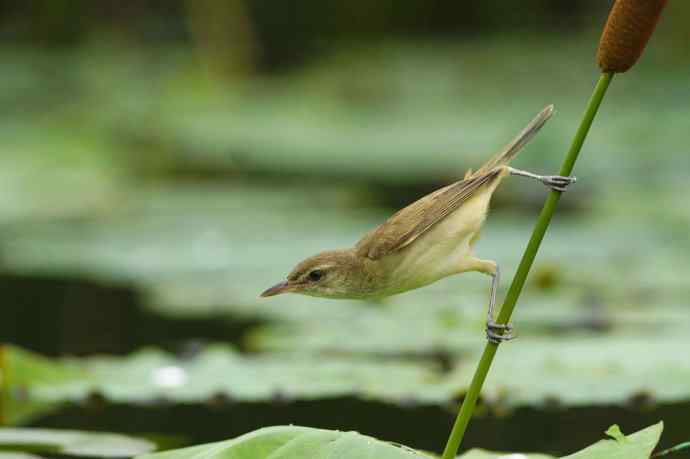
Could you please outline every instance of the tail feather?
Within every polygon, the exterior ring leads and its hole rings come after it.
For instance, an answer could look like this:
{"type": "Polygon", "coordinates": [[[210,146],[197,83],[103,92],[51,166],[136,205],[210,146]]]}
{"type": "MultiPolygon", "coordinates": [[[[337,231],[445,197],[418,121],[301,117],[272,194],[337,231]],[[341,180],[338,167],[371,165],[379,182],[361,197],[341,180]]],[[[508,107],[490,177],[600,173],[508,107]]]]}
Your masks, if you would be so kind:
{"type": "Polygon", "coordinates": [[[553,113],[554,109],[553,105],[549,105],[542,110],[520,133],[497,154],[474,173],[468,171],[465,178],[486,173],[500,166],[507,165],[528,142],[532,139],[548,120],[553,113]]]}

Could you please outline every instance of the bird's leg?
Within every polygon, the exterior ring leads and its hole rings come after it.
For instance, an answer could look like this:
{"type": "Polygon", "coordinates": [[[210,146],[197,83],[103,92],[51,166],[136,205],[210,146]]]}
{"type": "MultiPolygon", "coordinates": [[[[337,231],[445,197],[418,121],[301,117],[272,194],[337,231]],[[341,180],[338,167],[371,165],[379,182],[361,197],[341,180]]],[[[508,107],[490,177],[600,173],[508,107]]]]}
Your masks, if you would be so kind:
{"type": "Polygon", "coordinates": [[[486,336],[489,341],[496,344],[513,339],[514,337],[512,324],[500,324],[495,321],[494,314],[498,287],[500,280],[500,270],[498,265],[494,264],[494,271],[488,273],[492,278],[490,297],[486,329],[486,336]]]}
{"type": "Polygon", "coordinates": [[[555,191],[564,192],[570,184],[576,182],[576,176],[568,177],[556,175],[548,175],[544,176],[535,174],[511,167],[508,167],[511,175],[527,177],[541,181],[545,185],[555,191]]]}

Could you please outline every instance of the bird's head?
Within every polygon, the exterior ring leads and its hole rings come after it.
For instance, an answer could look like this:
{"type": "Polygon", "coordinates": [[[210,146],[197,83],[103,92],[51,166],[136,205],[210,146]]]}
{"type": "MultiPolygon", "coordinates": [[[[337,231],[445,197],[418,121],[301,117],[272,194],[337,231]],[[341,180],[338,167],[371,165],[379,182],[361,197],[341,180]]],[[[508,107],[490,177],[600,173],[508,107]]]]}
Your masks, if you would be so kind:
{"type": "Polygon", "coordinates": [[[297,293],[317,297],[340,298],[356,298],[362,296],[362,289],[367,277],[360,260],[352,250],[335,250],[324,252],[306,259],[299,263],[291,272],[285,281],[279,283],[263,292],[261,297],[267,297],[285,293],[297,293]]]}

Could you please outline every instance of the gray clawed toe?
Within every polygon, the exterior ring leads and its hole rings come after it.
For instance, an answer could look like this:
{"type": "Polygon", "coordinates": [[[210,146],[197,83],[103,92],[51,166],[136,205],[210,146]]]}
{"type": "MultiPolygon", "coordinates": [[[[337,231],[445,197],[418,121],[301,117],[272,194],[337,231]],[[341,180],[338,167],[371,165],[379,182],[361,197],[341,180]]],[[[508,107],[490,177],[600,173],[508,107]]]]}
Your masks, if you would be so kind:
{"type": "Polygon", "coordinates": [[[510,324],[499,324],[492,320],[487,322],[486,329],[486,336],[489,341],[495,344],[501,344],[502,342],[509,341],[515,338],[515,334],[513,332],[513,325],[509,323],[510,324]]]}
{"type": "Polygon", "coordinates": [[[548,176],[543,176],[541,179],[542,183],[553,190],[563,192],[567,190],[568,186],[577,181],[577,178],[573,176],[569,177],[562,176],[556,175],[552,175],[548,176]]]}

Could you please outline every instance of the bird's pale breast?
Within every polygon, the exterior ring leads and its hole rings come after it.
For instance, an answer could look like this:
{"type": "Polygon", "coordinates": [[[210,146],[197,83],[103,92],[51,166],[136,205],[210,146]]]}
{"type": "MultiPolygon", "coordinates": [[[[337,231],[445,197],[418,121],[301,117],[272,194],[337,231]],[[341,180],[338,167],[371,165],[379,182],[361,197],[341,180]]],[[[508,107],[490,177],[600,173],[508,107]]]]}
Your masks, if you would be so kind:
{"type": "Polygon", "coordinates": [[[401,250],[387,256],[381,262],[389,264],[391,270],[390,289],[392,294],[414,289],[427,285],[447,276],[475,269],[473,250],[472,246],[476,239],[487,213],[490,199],[494,187],[489,187],[465,202],[462,206],[408,246],[401,250]]]}

